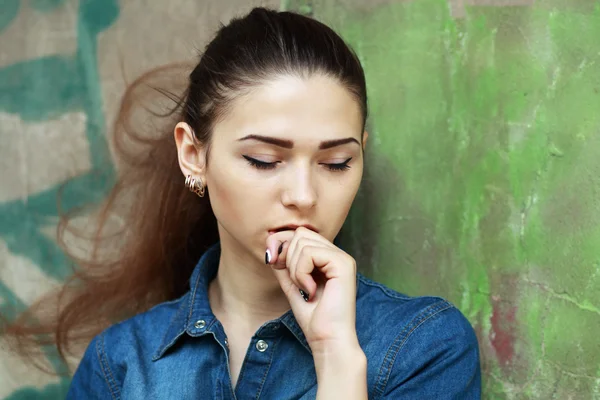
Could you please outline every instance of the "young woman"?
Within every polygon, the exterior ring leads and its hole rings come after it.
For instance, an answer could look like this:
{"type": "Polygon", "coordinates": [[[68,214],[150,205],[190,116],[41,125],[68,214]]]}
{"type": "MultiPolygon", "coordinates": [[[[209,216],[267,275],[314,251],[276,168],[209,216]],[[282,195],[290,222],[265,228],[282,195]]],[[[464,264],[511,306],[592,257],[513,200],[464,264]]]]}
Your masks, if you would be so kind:
{"type": "MultiPolygon", "coordinates": [[[[292,13],[257,8],[220,29],[189,76],[189,86],[173,114],[176,118],[167,133],[153,140],[145,158],[130,169],[145,168],[135,179],[144,187],[128,220],[130,246],[111,266],[110,277],[84,276],[84,288],[62,315],[66,324],[89,303],[101,309],[94,312],[115,322],[132,310],[140,311],[94,336],[72,379],[68,399],[474,399],[480,397],[480,372],[478,346],[474,331],[460,311],[440,297],[408,297],[359,275],[354,258],[334,244],[359,188],[363,172],[364,152],[368,137],[365,127],[367,100],[364,72],[357,57],[333,30],[312,19],[292,13]]],[[[124,176],[116,187],[123,187],[127,180],[124,176]]]]}

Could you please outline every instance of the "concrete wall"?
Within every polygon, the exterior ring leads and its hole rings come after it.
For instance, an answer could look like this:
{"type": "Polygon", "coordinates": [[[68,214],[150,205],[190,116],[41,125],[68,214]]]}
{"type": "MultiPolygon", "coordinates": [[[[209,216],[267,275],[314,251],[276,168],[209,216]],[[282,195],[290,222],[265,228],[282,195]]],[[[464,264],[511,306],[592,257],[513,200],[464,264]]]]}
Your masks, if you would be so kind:
{"type": "MultiPolygon", "coordinates": [[[[307,13],[332,25],[354,46],[364,63],[369,87],[371,117],[368,123],[371,137],[364,182],[342,237],[366,274],[410,295],[438,294],[451,300],[466,314],[478,332],[482,355],[484,399],[600,399],[600,206],[600,4],[591,0],[550,0],[534,5],[532,1],[420,0],[408,2],[344,0],[274,1],[260,3],[307,13]]],[[[61,282],[68,272],[65,259],[52,238],[57,213],[55,198],[58,185],[72,178],[65,194],[68,207],[104,197],[115,175],[106,134],[126,82],[145,70],[171,61],[192,59],[220,23],[258,3],[239,0],[192,2],[188,1],[96,0],[4,0],[0,17],[0,268],[0,308],[23,308],[41,292],[61,282]]],[[[32,372],[0,351],[0,399],[63,398],[68,382],[32,372]]]]}

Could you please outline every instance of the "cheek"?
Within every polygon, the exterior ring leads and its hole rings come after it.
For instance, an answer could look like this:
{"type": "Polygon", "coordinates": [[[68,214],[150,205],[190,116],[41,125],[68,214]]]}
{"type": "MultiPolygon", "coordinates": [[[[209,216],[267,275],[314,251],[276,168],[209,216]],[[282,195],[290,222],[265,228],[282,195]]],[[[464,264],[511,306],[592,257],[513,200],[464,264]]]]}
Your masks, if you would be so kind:
{"type": "Polygon", "coordinates": [[[238,229],[244,225],[253,224],[260,219],[265,210],[266,201],[264,201],[265,193],[260,186],[261,182],[254,182],[247,173],[245,174],[237,168],[234,168],[230,165],[216,165],[214,169],[209,176],[209,190],[212,209],[216,217],[223,225],[227,225],[227,228],[238,229]]]}
{"type": "Polygon", "coordinates": [[[356,185],[349,185],[341,189],[337,192],[337,196],[329,202],[330,206],[332,209],[332,215],[336,215],[338,218],[343,219],[346,217],[350,209],[355,198],[357,189],[356,185]]]}
{"type": "Polygon", "coordinates": [[[323,215],[327,215],[331,217],[331,222],[341,226],[346,218],[356,196],[360,183],[360,178],[346,180],[338,185],[327,184],[322,193],[321,200],[322,198],[323,215]]]}

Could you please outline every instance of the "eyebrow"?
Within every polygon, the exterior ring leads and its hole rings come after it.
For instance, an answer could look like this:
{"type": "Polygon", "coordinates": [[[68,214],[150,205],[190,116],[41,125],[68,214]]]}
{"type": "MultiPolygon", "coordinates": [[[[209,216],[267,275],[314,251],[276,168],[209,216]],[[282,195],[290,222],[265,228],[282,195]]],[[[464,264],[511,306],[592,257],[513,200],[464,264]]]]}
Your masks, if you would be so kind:
{"type": "MultiPolygon", "coordinates": [[[[240,141],[251,140],[255,140],[270,144],[272,144],[283,148],[290,149],[294,148],[294,142],[290,140],[282,139],[273,137],[251,134],[237,140],[240,141]]],[[[350,137],[346,138],[324,141],[319,144],[319,150],[323,150],[328,149],[342,145],[348,143],[355,143],[361,146],[357,139],[350,137]]]]}

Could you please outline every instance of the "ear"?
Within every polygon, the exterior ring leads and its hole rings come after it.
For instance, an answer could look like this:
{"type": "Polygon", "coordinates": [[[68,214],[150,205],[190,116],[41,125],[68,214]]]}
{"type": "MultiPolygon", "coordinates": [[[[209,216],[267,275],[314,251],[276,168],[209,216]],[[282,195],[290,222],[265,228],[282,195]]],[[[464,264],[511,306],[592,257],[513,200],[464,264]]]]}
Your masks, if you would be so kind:
{"type": "Polygon", "coordinates": [[[364,151],[366,147],[367,141],[369,135],[367,131],[365,130],[363,134],[362,144],[363,150],[364,151]]]}
{"type": "Polygon", "coordinates": [[[192,129],[189,124],[182,122],[178,122],[174,130],[174,136],[178,154],[179,165],[182,172],[185,177],[189,175],[196,178],[200,177],[206,186],[205,172],[206,164],[205,149],[201,146],[199,146],[192,129]]]}

